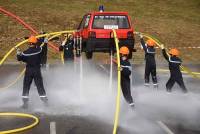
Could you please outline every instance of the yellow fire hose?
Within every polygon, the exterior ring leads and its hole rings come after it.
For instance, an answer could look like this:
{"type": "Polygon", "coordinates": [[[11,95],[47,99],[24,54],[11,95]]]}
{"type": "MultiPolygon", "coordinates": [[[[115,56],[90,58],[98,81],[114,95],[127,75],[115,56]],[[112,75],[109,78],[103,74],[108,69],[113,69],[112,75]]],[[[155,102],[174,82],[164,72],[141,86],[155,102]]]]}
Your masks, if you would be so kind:
{"type": "MultiPolygon", "coordinates": [[[[200,79],[200,77],[196,74],[199,72],[193,72],[188,68],[181,65],[180,68],[185,72],[193,77],[193,78],[200,79]]],[[[158,47],[159,46],[161,49],[161,44],[162,44],[159,40],[154,37],[151,36],[147,34],[141,33],[143,36],[149,39],[150,39],[154,40],[158,47]]],[[[141,32],[134,32],[134,34],[138,34],[141,32]]],[[[167,54],[169,55],[168,52],[167,54]]]]}
{"type": "Polygon", "coordinates": [[[117,37],[116,31],[113,29],[114,38],[116,47],[117,61],[117,69],[118,67],[117,74],[118,78],[117,81],[118,79],[117,88],[117,92],[116,105],[115,116],[114,121],[113,134],[116,134],[117,133],[117,129],[119,121],[120,104],[120,93],[121,85],[120,87],[121,79],[120,65],[120,61],[119,48],[119,41],[117,37]]]}
{"type": "Polygon", "coordinates": [[[64,51],[62,51],[60,55],[62,64],[65,64],[64,55],[64,51]]]}
{"type": "Polygon", "coordinates": [[[183,71],[186,72],[192,76],[193,78],[200,79],[200,76],[199,78],[198,74],[200,74],[200,73],[196,72],[193,72],[188,68],[184,66],[180,66],[183,71]]]}
{"type": "MultiPolygon", "coordinates": [[[[63,50],[60,55],[62,63],[63,64],[65,64],[64,55],[64,50],[63,50]]],[[[65,37],[64,42],[66,42],[68,38],[68,36],[66,36],[66,39],[65,37]]]]}
{"type": "MultiPolygon", "coordinates": [[[[64,55],[62,51],[60,55],[62,56],[60,56],[62,64],[64,64],[64,55]]],[[[56,37],[61,35],[62,34],[58,34],[54,35],[50,38],[47,40],[50,40],[56,37]]]]}
{"type": "MultiPolygon", "coordinates": [[[[15,49],[24,44],[27,43],[28,39],[26,40],[25,40],[19,43],[9,50],[0,62],[0,67],[2,65],[7,58],[15,49]]],[[[62,31],[58,32],[54,32],[45,34],[42,34],[35,37],[38,38],[52,35],[61,34],[68,33],[72,33],[75,31],[62,31]]]]}
{"type": "MultiPolygon", "coordinates": [[[[25,72],[26,69],[24,68],[16,79],[8,85],[4,87],[0,87],[0,90],[6,89],[14,85],[14,83],[15,85],[17,81],[22,77],[25,72]]],[[[50,40],[56,37],[62,35],[60,34],[56,34],[54,35],[47,40],[50,40]]],[[[42,46],[45,44],[43,43],[40,45],[42,46]]]]}
{"type": "Polygon", "coordinates": [[[4,131],[0,131],[0,134],[8,134],[15,133],[27,130],[32,128],[36,126],[39,122],[39,120],[36,116],[28,114],[20,113],[0,113],[0,117],[5,117],[10,116],[15,117],[26,118],[30,118],[34,120],[35,121],[31,124],[27,126],[19,128],[7,130],[4,131]]]}
{"type": "MultiPolygon", "coordinates": [[[[163,72],[169,72],[169,70],[167,69],[158,69],[158,71],[163,72]]],[[[200,75],[200,72],[191,72],[196,75],[200,75]]],[[[187,74],[187,72],[185,71],[180,71],[183,73],[187,74]]]]}
{"type": "MultiPolygon", "coordinates": [[[[0,131],[0,134],[8,134],[15,133],[23,131],[30,129],[34,127],[39,123],[39,119],[36,116],[28,114],[20,113],[0,113],[0,117],[5,117],[9,116],[20,117],[30,118],[34,120],[35,121],[31,124],[27,126],[19,128],[13,129],[2,131],[0,131]]],[[[5,89],[10,87],[16,83],[23,75],[24,74],[26,69],[24,68],[22,72],[20,74],[15,80],[16,81],[14,81],[7,86],[2,88],[0,88],[1,89],[5,89]]],[[[56,34],[49,38],[48,40],[52,40],[51,39],[56,37],[60,35],[61,34],[63,33],[58,33],[60,34],[56,34]]],[[[8,51],[10,52],[9,54],[6,55],[8,56],[4,56],[5,60],[7,58],[11,52],[14,51],[14,48],[12,51],[8,51]]],[[[2,65],[2,64],[4,61],[2,60],[0,65],[2,65]]],[[[21,45],[17,45],[15,46],[19,46],[21,45]]],[[[44,44],[43,42],[42,47],[44,44]]],[[[50,35],[45,35],[48,36],[50,35]]]]}
{"type": "Polygon", "coordinates": [[[12,86],[22,77],[25,72],[26,69],[24,68],[15,80],[8,85],[4,87],[0,87],[0,90],[6,89],[12,86]]]}
{"type": "MultiPolygon", "coordinates": [[[[115,116],[114,121],[113,134],[116,134],[117,133],[117,129],[119,121],[120,104],[120,89],[121,85],[120,87],[121,80],[120,65],[119,49],[119,44],[118,46],[119,41],[117,37],[116,31],[114,29],[113,31],[114,37],[116,48],[117,57],[118,77],[118,83],[117,87],[118,85],[117,89],[118,88],[117,92],[116,105],[115,116]]],[[[197,74],[200,74],[200,73],[196,72],[191,72],[188,68],[181,66],[181,69],[185,72],[191,75],[195,78],[196,78],[200,79],[200,77],[197,76],[197,74]]],[[[141,33],[143,36],[149,39],[150,39],[154,40],[156,44],[160,47],[161,47],[161,45],[160,41],[153,37],[149,35],[142,33],[141,33]]],[[[135,32],[134,34],[139,34],[139,32],[135,32]]]]}
{"type": "MultiPolygon", "coordinates": [[[[60,55],[62,64],[65,64],[64,55],[64,50],[63,50],[60,55]]],[[[67,34],[66,39],[65,37],[64,42],[66,42],[70,35],[73,35],[71,34],[67,34]]]]}
{"type": "MultiPolygon", "coordinates": [[[[117,87],[118,85],[117,95],[116,104],[115,117],[114,121],[113,134],[115,134],[117,133],[117,129],[119,121],[120,104],[120,93],[121,85],[120,87],[121,80],[120,63],[119,48],[119,44],[118,46],[119,41],[117,37],[116,31],[114,30],[113,29],[114,38],[116,47],[117,55],[117,63],[118,71],[117,69],[118,73],[118,83],[117,87]]],[[[18,44],[9,51],[3,58],[0,62],[0,65],[2,65],[6,59],[14,50],[16,48],[27,42],[27,40],[24,41],[18,44]]],[[[75,31],[60,31],[62,32],[57,32],[46,34],[35,36],[38,38],[47,36],[52,35],[67,33],[72,33],[75,31]]],[[[200,78],[197,75],[192,72],[190,72],[190,70],[181,66],[182,69],[186,72],[194,77],[194,76],[198,78],[200,78]]],[[[142,35],[150,39],[153,39],[159,47],[161,43],[156,39],[146,34],[141,33],[144,34],[142,35]]],[[[23,127],[27,129],[28,129],[35,126],[40,121],[36,119],[38,118],[34,118],[36,122],[34,125],[29,125],[32,127],[26,126],[28,127],[23,127]]],[[[0,113],[0,117],[2,114],[2,116],[6,116],[7,115],[3,115],[7,113],[0,113]]],[[[20,128],[17,132],[25,130],[25,129],[20,128]]],[[[0,134],[6,134],[9,132],[5,133],[0,132],[0,134]]],[[[25,116],[28,117],[32,118],[32,115],[31,117],[29,116],[25,116]]],[[[138,32],[134,33],[137,34],[138,34],[138,32]]],[[[14,115],[17,116],[21,116],[19,115],[14,115]]],[[[13,132],[11,129],[10,132],[11,130],[13,134],[13,132]]]]}

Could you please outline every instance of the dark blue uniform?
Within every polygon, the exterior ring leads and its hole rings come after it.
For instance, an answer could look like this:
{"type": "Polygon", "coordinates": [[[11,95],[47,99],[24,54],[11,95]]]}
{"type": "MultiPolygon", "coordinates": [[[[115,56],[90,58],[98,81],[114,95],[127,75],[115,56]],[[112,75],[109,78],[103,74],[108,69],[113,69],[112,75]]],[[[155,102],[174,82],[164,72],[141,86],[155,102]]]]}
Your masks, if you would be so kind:
{"type": "Polygon", "coordinates": [[[40,97],[42,100],[46,99],[46,93],[43,84],[43,80],[42,78],[40,66],[41,62],[41,56],[42,48],[35,45],[34,47],[30,47],[26,50],[20,54],[17,55],[17,57],[18,61],[22,61],[26,63],[26,69],[24,78],[23,87],[23,93],[22,95],[23,101],[27,101],[29,97],[29,92],[32,81],[34,80],[35,83],[40,97]]]}
{"type": "Polygon", "coordinates": [[[180,70],[180,66],[182,62],[181,59],[175,56],[168,56],[165,49],[163,49],[162,52],[165,58],[169,63],[170,77],[167,83],[166,84],[167,91],[171,92],[171,90],[173,86],[175,83],[176,81],[177,83],[181,88],[184,91],[182,92],[187,92],[187,90],[184,84],[182,74],[180,70]]]}
{"type": "Polygon", "coordinates": [[[38,46],[40,46],[44,43],[43,47],[42,45],[41,59],[41,66],[44,67],[46,66],[47,62],[47,55],[48,47],[47,43],[44,42],[45,38],[43,37],[41,38],[39,38],[38,41],[38,46]]]}
{"type": "Polygon", "coordinates": [[[121,87],[123,94],[124,97],[127,102],[131,105],[133,105],[133,99],[131,95],[130,82],[131,69],[131,65],[129,61],[128,60],[124,60],[120,59],[121,67],[122,68],[121,73],[121,87]]]}
{"type": "Polygon", "coordinates": [[[145,54],[145,62],[146,60],[145,69],[145,84],[149,84],[149,78],[151,73],[152,79],[152,81],[154,85],[158,85],[157,84],[156,67],[155,54],[156,53],[155,50],[155,48],[153,47],[146,46],[143,38],[141,38],[141,44],[144,50],[145,54]]]}
{"type": "Polygon", "coordinates": [[[73,54],[74,46],[74,40],[72,39],[73,40],[68,39],[64,46],[60,46],[59,49],[59,51],[64,51],[64,60],[70,60],[68,61],[73,60],[74,60],[74,52],[73,54]]]}

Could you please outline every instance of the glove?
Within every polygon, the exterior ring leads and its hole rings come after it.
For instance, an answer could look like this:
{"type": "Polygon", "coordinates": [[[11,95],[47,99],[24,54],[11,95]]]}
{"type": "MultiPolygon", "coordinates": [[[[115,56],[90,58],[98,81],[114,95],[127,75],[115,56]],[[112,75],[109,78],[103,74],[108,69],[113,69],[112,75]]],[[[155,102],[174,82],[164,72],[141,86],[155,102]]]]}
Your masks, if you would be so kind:
{"type": "Polygon", "coordinates": [[[61,46],[64,46],[65,44],[65,42],[62,42],[61,46]]]}
{"type": "Polygon", "coordinates": [[[21,50],[18,48],[16,48],[17,52],[17,55],[21,55],[21,50]]]}
{"type": "Polygon", "coordinates": [[[139,34],[139,37],[142,38],[143,38],[143,36],[140,32],[139,34]]]}
{"type": "Polygon", "coordinates": [[[134,32],[134,34],[138,35],[140,33],[138,32],[134,32]]]}
{"type": "Polygon", "coordinates": [[[160,46],[161,49],[164,49],[164,45],[162,43],[160,46]]]}
{"type": "Polygon", "coordinates": [[[61,45],[62,46],[64,46],[66,44],[66,40],[64,40],[61,45]]]}
{"type": "Polygon", "coordinates": [[[121,71],[124,69],[120,66],[119,69],[121,71]]]}
{"type": "Polygon", "coordinates": [[[48,39],[46,37],[43,42],[46,43],[48,43],[48,39]]]}

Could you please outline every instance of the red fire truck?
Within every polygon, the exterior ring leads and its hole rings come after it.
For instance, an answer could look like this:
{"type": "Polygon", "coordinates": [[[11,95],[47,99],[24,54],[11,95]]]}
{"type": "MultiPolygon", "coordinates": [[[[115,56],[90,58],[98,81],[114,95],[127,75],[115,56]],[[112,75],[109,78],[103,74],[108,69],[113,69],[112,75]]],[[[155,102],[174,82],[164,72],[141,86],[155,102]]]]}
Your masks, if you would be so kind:
{"type": "Polygon", "coordinates": [[[135,51],[134,46],[134,33],[133,35],[134,30],[127,12],[93,12],[85,14],[79,26],[75,35],[80,37],[82,39],[81,44],[81,51],[85,52],[86,54],[87,59],[91,59],[93,55],[93,52],[106,52],[113,53],[116,51],[113,36],[112,29],[115,29],[119,40],[119,46],[120,46],[124,45],[128,47],[131,53],[130,52],[129,58],[133,57],[132,56],[132,52],[134,52],[135,51]]]}

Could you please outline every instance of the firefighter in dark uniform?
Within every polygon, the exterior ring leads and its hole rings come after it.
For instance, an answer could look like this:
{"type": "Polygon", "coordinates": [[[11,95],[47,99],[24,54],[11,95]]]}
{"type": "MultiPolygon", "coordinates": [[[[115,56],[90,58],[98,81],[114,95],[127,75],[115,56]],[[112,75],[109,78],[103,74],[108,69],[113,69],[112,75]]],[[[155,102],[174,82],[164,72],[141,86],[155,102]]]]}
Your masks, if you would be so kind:
{"type": "Polygon", "coordinates": [[[180,66],[182,62],[180,58],[178,57],[180,52],[175,48],[171,49],[170,49],[169,53],[170,55],[167,54],[166,50],[165,50],[163,45],[161,45],[162,51],[164,57],[169,63],[170,77],[167,83],[166,84],[166,88],[168,92],[171,92],[172,88],[176,81],[177,83],[181,88],[184,93],[187,93],[187,90],[184,84],[184,83],[181,71],[180,70],[180,66]]]}
{"type": "MultiPolygon", "coordinates": [[[[38,46],[40,46],[42,47],[41,58],[41,65],[42,67],[46,67],[47,63],[47,59],[48,45],[48,40],[44,37],[42,37],[38,39],[38,46]],[[42,44],[44,46],[41,46],[42,44]]],[[[46,34],[46,32],[41,32],[41,34],[46,34]]]]}
{"type": "Polygon", "coordinates": [[[120,61],[121,67],[120,65],[121,69],[121,87],[123,95],[125,99],[129,104],[132,107],[134,107],[134,103],[133,99],[131,95],[130,82],[131,69],[131,65],[129,61],[128,62],[129,49],[127,47],[123,46],[120,49],[120,61]]]}
{"type": "Polygon", "coordinates": [[[145,69],[145,77],[144,75],[145,81],[145,86],[149,86],[149,78],[151,73],[151,75],[154,88],[158,88],[157,78],[156,73],[156,65],[155,56],[156,52],[154,46],[155,46],[155,42],[152,40],[151,39],[147,40],[146,45],[144,40],[142,34],[140,34],[141,44],[143,49],[145,53],[145,62],[146,60],[145,69]]]}
{"type": "Polygon", "coordinates": [[[40,66],[41,62],[41,56],[42,48],[37,46],[37,38],[34,36],[30,36],[28,39],[29,44],[29,48],[23,52],[21,52],[18,48],[17,51],[17,60],[20,61],[25,62],[26,64],[26,70],[24,78],[23,87],[23,95],[22,93],[23,106],[21,107],[25,108],[28,108],[29,94],[30,87],[33,80],[34,80],[35,83],[41,100],[47,104],[47,98],[43,83],[43,79],[42,78],[40,66]]]}
{"type": "Polygon", "coordinates": [[[74,42],[73,35],[69,35],[68,39],[66,40],[68,41],[63,41],[61,46],[59,47],[59,51],[64,51],[64,60],[67,61],[73,61],[74,59],[74,51],[73,53],[74,47],[74,42]]]}

